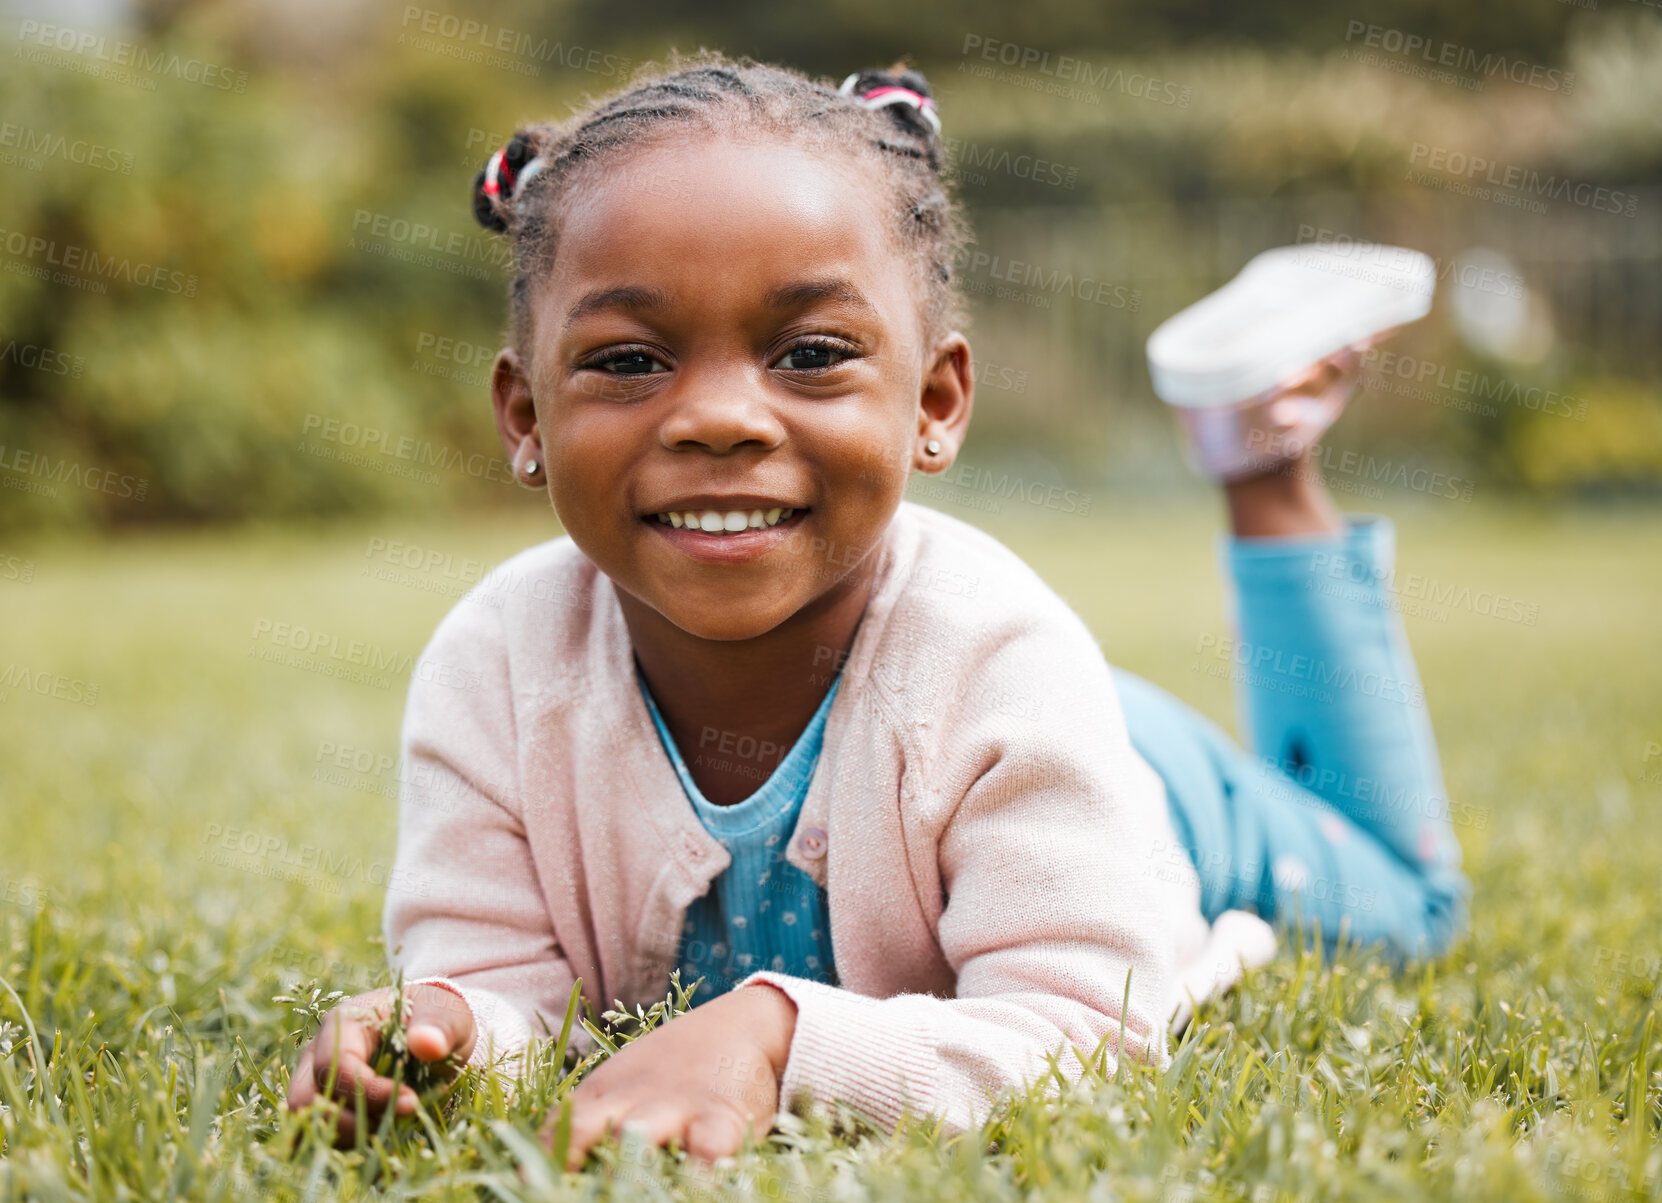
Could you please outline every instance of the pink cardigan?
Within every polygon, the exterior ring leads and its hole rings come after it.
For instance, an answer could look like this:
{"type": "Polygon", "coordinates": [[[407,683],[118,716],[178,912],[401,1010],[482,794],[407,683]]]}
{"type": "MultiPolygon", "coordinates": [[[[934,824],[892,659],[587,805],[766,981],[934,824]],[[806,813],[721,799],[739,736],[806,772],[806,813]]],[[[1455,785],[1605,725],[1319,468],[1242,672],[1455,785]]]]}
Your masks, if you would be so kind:
{"type": "MultiPolygon", "coordinates": [[[[996,1095],[1043,1073],[1046,1053],[1073,1045],[1087,1054],[1102,1041],[1141,1061],[1165,1062],[1169,1017],[1274,952],[1267,926],[1243,914],[1210,930],[1198,911],[1199,881],[1172,837],[1161,782],[1131,748],[1109,670],[1087,626],[1013,553],[986,533],[939,512],[903,501],[879,549],[879,574],[829,714],[823,751],[786,858],[826,888],[839,988],[766,972],[747,978],[780,986],[799,1007],[780,1103],[844,1102],[886,1126],[907,1109],[944,1118],[949,1131],[979,1125],[996,1095]]],[[[398,851],[385,909],[385,934],[395,965],[460,992],[479,1024],[478,1062],[558,1029],[574,977],[597,1008],[663,999],[687,908],[731,859],[697,819],[664,752],[634,678],[630,641],[612,585],[566,537],[524,551],[491,574],[442,621],[413,676],[403,731],[405,770],[398,851]]]]}

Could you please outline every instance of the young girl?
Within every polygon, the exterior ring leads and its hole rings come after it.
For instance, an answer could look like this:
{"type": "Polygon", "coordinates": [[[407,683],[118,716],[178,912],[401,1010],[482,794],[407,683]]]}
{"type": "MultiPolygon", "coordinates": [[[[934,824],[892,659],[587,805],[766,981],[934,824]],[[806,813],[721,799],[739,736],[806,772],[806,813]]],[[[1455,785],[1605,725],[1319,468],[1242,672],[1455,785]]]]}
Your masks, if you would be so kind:
{"type": "MultiPolygon", "coordinates": [[[[495,1061],[558,1029],[575,978],[595,1006],[663,999],[672,969],[702,980],[694,1008],[604,1062],[576,1091],[570,1164],[623,1124],[708,1159],[735,1152],[784,1106],[843,1102],[886,1126],[909,1108],[965,1130],[1065,1046],[1162,1063],[1172,1018],[1274,951],[1268,920],[1302,921],[1409,955],[1442,950],[1462,924],[1464,889],[1423,703],[1342,681],[1417,681],[1387,590],[1393,539],[1384,519],[1344,521],[1286,440],[1226,483],[1238,640],[1213,640],[1222,672],[1241,666],[1253,756],[1167,693],[1107,666],[1085,624],[1012,551],[964,522],[902,500],[910,471],[943,472],[966,440],[974,377],[950,273],[965,236],[943,180],[939,119],[917,73],[864,71],[837,89],[782,69],[701,56],[570,119],[521,131],[479,174],[475,213],[515,241],[512,340],[493,370],[494,414],[521,482],[547,491],[567,535],[517,555],[444,619],[425,656],[482,674],[479,692],[412,681],[402,741],[408,767],[395,880],[426,887],[389,891],[385,935],[414,1007],[407,1041],[417,1057],[495,1061]],[[1339,666],[1323,690],[1286,690],[1271,659],[1339,666]]],[[[295,1067],[290,1106],[314,1101],[338,1065],[337,1096],[410,1113],[416,1098],[368,1070],[385,989],[338,1007],[295,1067]]],[[[1336,409],[1355,380],[1354,357],[1334,356],[1273,395],[1336,409]]]]}

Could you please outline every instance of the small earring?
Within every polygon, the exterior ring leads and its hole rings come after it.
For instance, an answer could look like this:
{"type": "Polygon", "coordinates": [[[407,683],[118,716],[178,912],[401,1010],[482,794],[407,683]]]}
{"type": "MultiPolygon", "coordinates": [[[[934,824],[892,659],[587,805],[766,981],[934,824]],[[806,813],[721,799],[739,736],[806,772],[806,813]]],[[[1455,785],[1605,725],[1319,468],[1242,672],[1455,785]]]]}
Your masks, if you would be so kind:
{"type": "Polygon", "coordinates": [[[538,463],[535,459],[528,461],[526,468],[527,475],[534,476],[541,470],[538,463]]]}
{"type": "Polygon", "coordinates": [[[932,456],[938,455],[941,450],[941,446],[938,441],[931,439],[926,444],[924,449],[926,454],[932,456]]]}

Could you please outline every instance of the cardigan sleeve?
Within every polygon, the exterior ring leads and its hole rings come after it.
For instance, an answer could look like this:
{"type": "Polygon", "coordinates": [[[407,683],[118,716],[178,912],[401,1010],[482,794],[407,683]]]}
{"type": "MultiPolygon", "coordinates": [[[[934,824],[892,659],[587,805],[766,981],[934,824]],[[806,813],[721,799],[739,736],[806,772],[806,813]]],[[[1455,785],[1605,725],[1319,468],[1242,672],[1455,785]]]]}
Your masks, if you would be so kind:
{"type": "Polygon", "coordinates": [[[406,981],[434,983],[462,996],[473,1015],[477,1037],[470,1064],[482,1064],[520,1053],[534,1036],[559,1031],[574,978],[561,950],[537,876],[523,823],[525,802],[518,788],[517,737],[509,671],[498,612],[466,599],[441,624],[412,675],[402,735],[402,777],[397,854],[385,904],[383,927],[391,964],[405,971],[406,981]]]}
{"type": "Polygon", "coordinates": [[[1014,638],[977,665],[975,686],[945,691],[951,701],[935,729],[957,734],[939,753],[937,800],[944,815],[936,848],[945,901],[937,937],[957,980],[954,998],[909,993],[881,999],[776,973],[755,973],[743,985],[765,982],[783,990],[797,1005],[796,1027],[781,1088],[781,1105],[841,1102],[887,1126],[905,1111],[942,1118],[950,1131],[971,1130],[986,1121],[998,1096],[1047,1074],[1047,1053],[1060,1052],[1059,1068],[1071,1080],[1083,1072],[1079,1059],[1103,1047],[1110,1070],[1119,1055],[1161,1065],[1168,1059],[1165,999],[1173,966],[1168,907],[1156,876],[1154,813],[1164,814],[1160,782],[1131,748],[1111,679],[1089,632],[1064,625],[1041,638],[1014,638]]]}

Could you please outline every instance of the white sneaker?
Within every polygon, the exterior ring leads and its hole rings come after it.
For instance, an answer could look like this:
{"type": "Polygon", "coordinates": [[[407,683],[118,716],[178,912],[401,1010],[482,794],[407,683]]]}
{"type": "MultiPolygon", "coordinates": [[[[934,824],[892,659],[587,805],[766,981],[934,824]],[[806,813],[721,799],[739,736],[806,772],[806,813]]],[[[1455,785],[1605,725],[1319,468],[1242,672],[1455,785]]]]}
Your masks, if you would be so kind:
{"type": "Polygon", "coordinates": [[[1342,411],[1359,377],[1359,352],[1429,312],[1435,285],[1435,264],[1422,252],[1379,244],[1349,243],[1281,247],[1255,256],[1231,282],[1160,324],[1146,344],[1154,392],[1176,409],[1185,428],[1191,463],[1203,474],[1225,480],[1260,472],[1297,456],[1324,432],[1342,411]]]}

